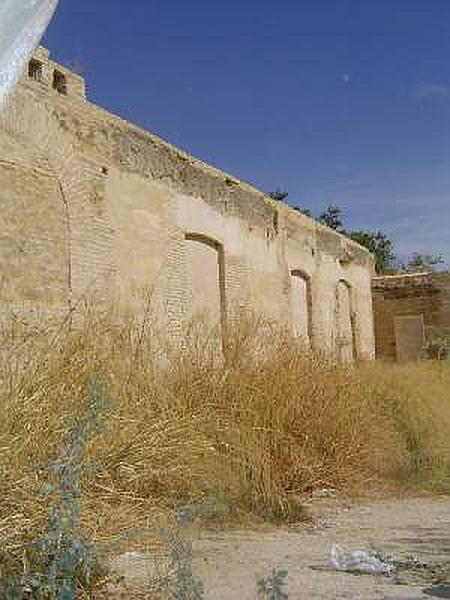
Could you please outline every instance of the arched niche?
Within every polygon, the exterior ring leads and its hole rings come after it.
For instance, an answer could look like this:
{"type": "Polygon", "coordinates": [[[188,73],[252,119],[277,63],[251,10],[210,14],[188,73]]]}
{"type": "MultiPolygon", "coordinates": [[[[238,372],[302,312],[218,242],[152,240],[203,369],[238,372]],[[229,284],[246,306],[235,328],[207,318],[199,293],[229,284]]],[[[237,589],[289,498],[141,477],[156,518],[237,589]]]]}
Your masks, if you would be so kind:
{"type": "Polygon", "coordinates": [[[352,362],[356,357],[354,310],[353,301],[353,291],[349,282],[343,279],[337,281],[336,290],[335,321],[335,346],[337,358],[343,362],[352,362]]]}
{"type": "Polygon", "coordinates": [[[70,274],[70,251],[67,213],[59,180],[52,169],[26,149],[24,142],[11,139],[0,132],[0,229],[0,275],[1,279],[0,300],[4,311],[25,317],[33,312],[38,319],[49,313],[68,312],[71,287],[70,274]]]}
{"type": "Polygon", "coordinates": [[[291,309],[292,329],[293,335],[307,345],[311,347],[312,341],[312,302],[311,281],[309,275],[300,269],[293,269],[290,273],[291,309]]]}
{"type": "Polygon", "coordinates": [[[219,328],[223,345],[225,342],[227,323],[226,310],[225,265],[224,249],[221,243],[214,239],[203,234],[192,232],[185,234],[186,255],[191,304],[189,317],[202,320],[209,329],[219,328]]]}
{"type": "MultiPolygon", "coordinates": [[[[8,285],[15,298],[15,306],[21,305],[25,312],[35,313],[40,304],[39,297],[47,314],[72,314],[80,301],[103,276],[109,274],[109,265],[93,261],[90,244],[95,245],[95,224],[90,217],[91,196],[84,165],[74,149],[71,137],[62,130],[56,118],[44,101],[30,99],[19,93],[12,97],[0,115],[0,163],[2,182],[7,181],[11,188],[10,201],[4,193],[0,200],[0,209],[3,216],[3,236],[8,229],[7,220],[16,243],[28,235],[29,242],[22,245],[31,273],[28,283],[24,272],[20,276],[25,284],[15,281],[8,285]]],[[[2,276],[6,276],[8,270],[18,276],[22,269],[19,249],[16,256],[8,256],[1,248],[2,276]]],[[[0,293],[0,302],[7,300],[3,289],[0,293]]]]}

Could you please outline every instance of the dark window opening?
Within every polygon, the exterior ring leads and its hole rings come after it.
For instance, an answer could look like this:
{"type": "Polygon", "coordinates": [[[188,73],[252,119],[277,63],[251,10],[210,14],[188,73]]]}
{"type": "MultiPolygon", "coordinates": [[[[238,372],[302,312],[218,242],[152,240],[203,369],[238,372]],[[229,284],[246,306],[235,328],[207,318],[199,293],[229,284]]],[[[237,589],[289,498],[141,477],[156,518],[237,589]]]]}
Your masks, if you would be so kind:
{"type": "Polygon", "coordinates": [[[29,61],[28,66],[28,75],[30,79],[40,82],[42,82],[43,68],[43,67],[42,63],[34,59],[33,59],[29,61]]]}
{"type": "Polygon", "coordinates": [[[65,95],[67,95],[67,80],[65,75],[59,71],[55,70],[54,72],[53,79],[53,88],[59,93],[65,95]]]}

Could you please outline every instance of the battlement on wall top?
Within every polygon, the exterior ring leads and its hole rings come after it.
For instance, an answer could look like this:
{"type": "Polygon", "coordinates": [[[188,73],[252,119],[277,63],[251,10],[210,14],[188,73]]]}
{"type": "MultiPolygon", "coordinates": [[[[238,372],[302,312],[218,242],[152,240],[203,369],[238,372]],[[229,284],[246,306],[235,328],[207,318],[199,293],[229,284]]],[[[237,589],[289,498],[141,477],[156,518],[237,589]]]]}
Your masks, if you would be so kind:
{"type": "Polygon", "coordinates": [[[50,93],[64,97],[86,99],[86,89],[84,77],[70,69],[59,64],[50,59],[50,51],[40,45],[36,50],[28,62],[22,78],[22,83],[33,87],[44,93],[50,93]]]}

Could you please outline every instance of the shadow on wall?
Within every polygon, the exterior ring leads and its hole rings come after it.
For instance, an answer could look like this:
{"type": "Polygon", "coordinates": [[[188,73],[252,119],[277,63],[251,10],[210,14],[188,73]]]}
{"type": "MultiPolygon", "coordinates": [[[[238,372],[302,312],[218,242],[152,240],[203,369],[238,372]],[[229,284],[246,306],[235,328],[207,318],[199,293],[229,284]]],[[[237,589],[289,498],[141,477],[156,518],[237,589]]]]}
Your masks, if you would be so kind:
{"type": "Polygon", "coordinates": [[[335,337],[337,359],[345,362],[351,362],[357,358],[355,332],[355,315],[353,307],[352,289],[350,284],[345,280],[341,279],[337,284],[336,289],[335,330],[336,339],[335,337]]]}
{"type": "Polygon", "coordinates": [[[308,347],[312,347],[312,315],[313,309],[311,285],[311,277],[303,271],[298,269],[291,270],[291,305],[293,329],[293,336],[304,342],[308,347]]]}

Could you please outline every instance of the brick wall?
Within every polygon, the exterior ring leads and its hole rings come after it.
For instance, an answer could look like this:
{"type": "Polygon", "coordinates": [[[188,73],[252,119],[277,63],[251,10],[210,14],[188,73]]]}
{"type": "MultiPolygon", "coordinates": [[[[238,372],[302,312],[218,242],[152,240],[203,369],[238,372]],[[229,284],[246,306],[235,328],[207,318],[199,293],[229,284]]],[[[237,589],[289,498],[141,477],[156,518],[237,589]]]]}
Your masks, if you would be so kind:
{"type": "Polygon", "coordinates": [[[450,273],[419,273],[375,278],[373,282],[373,300],[375,321],[376,357],[395,361],[398,356],[395,321],[397,317],[422,317],[424,327],[423,332],[424,344],[435,337],[450,335],[450,273]]]}
{"type": "Polygon", "coordinates": [[[186,235],[204,236],[221,247],[226,322],[233,325],[252,314],[295,332],[291,272],[305,273],[310,283],[309,303],[312,346],[335,352],[338,335],[336,320],[337,287],[342,280],[348,286],[356,354],[362,358],[373,358],[374,348],[371,285],[373,257],[357,244],[267,196],[258,190],[168,144],[161,139],[86,101],[84,79],[52,62],[43,48],[34,57],[41,62],[44,76],[39,82],[26,73],[6,112],[0,115],[0,196],[3,217],[0,244],[3,284],[0,301],[4,314],[22,304],[26,313],[25,298],[33,295],[15,282],[19,276],[32,287],[48,312],[57,314],[89,302],[100,308],[112,304],[120,310],[142,309],[143,298],[152,297],[152,317],[158,320],[166,338],[179,344],[196,303],[191,294],[186,235]],[[66,75],[67,87],[64,94],[53,88],[52,79],[55,70],[66,75]],[[10,241],[29,237],[37,242],[20,247],[10,241]]]}

